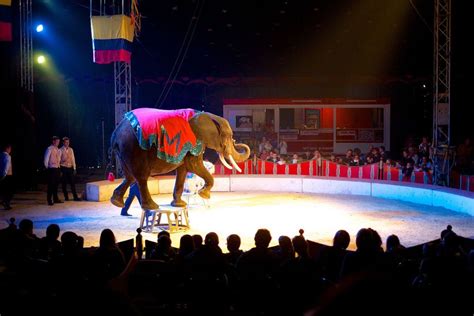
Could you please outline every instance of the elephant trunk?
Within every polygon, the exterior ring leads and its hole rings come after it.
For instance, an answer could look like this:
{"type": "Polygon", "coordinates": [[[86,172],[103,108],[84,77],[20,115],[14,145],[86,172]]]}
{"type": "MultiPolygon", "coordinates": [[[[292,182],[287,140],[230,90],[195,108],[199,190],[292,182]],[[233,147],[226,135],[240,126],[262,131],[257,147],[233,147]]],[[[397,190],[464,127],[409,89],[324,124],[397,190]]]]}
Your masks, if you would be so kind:
{"type": "Polygon", "coordinates": [[[250,149],[247,145],[242,143],[239,143],[232,146],[231,145],[232,150],[231,148],[230,158],[231,156],[237,163],[246,161],[249,158],[250,154],[250,149]],[[245,150],[243,151],[245,152],[241,153],[237,150],[241,148],[245,150]]]}

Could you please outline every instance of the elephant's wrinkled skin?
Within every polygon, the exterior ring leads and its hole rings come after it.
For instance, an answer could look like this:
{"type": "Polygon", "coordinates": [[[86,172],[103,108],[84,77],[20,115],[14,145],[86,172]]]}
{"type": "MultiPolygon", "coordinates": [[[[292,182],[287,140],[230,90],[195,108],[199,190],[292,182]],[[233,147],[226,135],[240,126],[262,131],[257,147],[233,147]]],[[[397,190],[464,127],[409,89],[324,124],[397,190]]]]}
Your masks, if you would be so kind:
{"type": "Polygon", "coordinates": [[[123,119],[116,128],[111,137],[111,148],[121,163],[125,179],[114,191],[111,201],[116,207],[124,207],[123,197],[127,189],[134,180],[138,182],[140,193],[142,199],[141,208],[146,209],[158,209],[158,205],[151,198],[147,185],[147,180],[151,174],[164,174],[177,169],[172,206],[185,206],[186,204],[181,198],[187,172],[193,173],[204,179],[205,185],[199,192],[200,196],[206,199],[210,198],[210,191],[214,182],[213,178],[203,164],[203,154],[205,146],[218,152],[224,165],[231,168],[230,164],[236,167],[235,162],[242,162],[249,158],[250,148],[244,144],[235,144],[232,135],[232,130],[227,120],[213,114],[204,112],[195,115],[188,121],[197,139],[201,140],[203,147],[201,154],[197,156],[188,153],[180,164],[172,164],[158,158],[155,146],[148,150],[141,149],[130,123],[127,119],[123,119]],[[243,149],[242,154],[237,149],[243,149]],[[230,161],[229,165],[226,160],[230,161]]]}

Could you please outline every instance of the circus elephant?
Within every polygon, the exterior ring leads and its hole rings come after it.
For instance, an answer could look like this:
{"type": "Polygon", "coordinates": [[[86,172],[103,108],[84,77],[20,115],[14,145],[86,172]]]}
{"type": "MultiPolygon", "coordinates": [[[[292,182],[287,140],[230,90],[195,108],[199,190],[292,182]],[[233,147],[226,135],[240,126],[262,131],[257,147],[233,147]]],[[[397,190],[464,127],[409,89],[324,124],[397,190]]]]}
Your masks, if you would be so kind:
{"type": "Polygon", "coordinates": [[[232,130],[227,120],[214,114],[187,109],[173,110],[161,110],[149,108],[139,108],[125,114],[124,118],[117,126],[111,137],[111,148],[120,162],[124,173],[124,181],[115,189],[110,203],[118,207],[124,207],[123,197],[127,189],[135,180],[138,184],[141,197],[141,208],[146,209],[159,209],[158,205],[152,200],[147,185],[147,180],[150,175],[163,174],[176,170],[176,179],[171,206],[182,206],[187,205],[181,198],[187,173],[191,172],[204,179],[205,185],[198,193],[201,197],[209,199],[214,180],[212,176],[205,167],[203,161],[203,153],[206,147],[212,149],[217,152],[222,163],[227,168],[240,170],[237,163],[247,160],[251,152],[247,145],[234,143],[232,130]]]}

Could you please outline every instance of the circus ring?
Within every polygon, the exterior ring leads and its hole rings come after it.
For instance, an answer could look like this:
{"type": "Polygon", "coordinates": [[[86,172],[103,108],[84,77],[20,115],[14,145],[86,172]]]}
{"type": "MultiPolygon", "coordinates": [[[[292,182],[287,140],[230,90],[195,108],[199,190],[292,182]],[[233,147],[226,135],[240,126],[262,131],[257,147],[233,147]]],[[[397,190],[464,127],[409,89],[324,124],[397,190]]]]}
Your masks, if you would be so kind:
{"type": "MultiPolygon", "coordinates": [[[[225,251],[225,237],[234,233],[241,236],[243,249],[253,248],[253,237],[257,228],[268,228],[272,233],[274,246],[280,235],[295,236],[300,228],[305,229],[305,237],[310,240],[330,245],[335,232],[340,229],[346,229],[351,236],[350,248],[355,249],[355,235],[361,227],[370,227],[377,230],[384,240],[391,234],[397,234],[405,246],[412,246],[439,238],[439,234],[449,223],[460,236],[473,238],[474,216],[474,193],[422,184],[393,182],[382,180],[340,179],[324,177],[287,175],[230,175],[216,175],[209,208],[198,200],[191,200],[189,207],[191,230],[172,234],[173,246],[179,246],[179,238],[185,233],[204,235],[211,231],[217,232],[221,239],[221,246],[225,251]]],[[[107,202],[120,180],[114,182],[102,181],[87,184],[87,198],[96,202],[85,204],[100,210],[103,218],[102,228],[108,227],[114,230],[118,240],[135,237],[141,212],[138,202],[134,202],[130,211],[134,216],[130,218],[119,217],[120,210],[107,202]]],[[[149,179],[149,189],[155,201],[160,205],[170,204],[175,179],[171,176],[162,176],[149,179]]],[[[145,233],[144,238],[156,241],[156,234],[145,233]]],[[[89,239],[97,241],[100,228],[89,239]]]]}

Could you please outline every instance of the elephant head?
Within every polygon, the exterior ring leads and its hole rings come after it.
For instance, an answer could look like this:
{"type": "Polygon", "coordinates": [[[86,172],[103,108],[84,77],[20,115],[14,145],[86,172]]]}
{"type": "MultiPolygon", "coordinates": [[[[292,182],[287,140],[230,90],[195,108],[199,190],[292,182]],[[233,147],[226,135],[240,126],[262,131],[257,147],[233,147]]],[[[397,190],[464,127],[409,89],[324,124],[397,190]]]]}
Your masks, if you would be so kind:
{"type": "Polygon", "coordinates": [[[199,140],[201,140],[204,146],[212,149],[218,152],[220,159],[224,166],[230,169],[234,168],[240,172],[241,170],[236,163],[246,161],[250,155],[250,148],[244,144],[236,144],[233,138],[233,132],[227,120],[211,113],[204,112],[196,115],[189,121],[191,128],[199,140]],[[228,160],[231,164],[230,166],[227,160],[228,160]],[[243,149],[243,152],[238,151],[243,149]]]}

